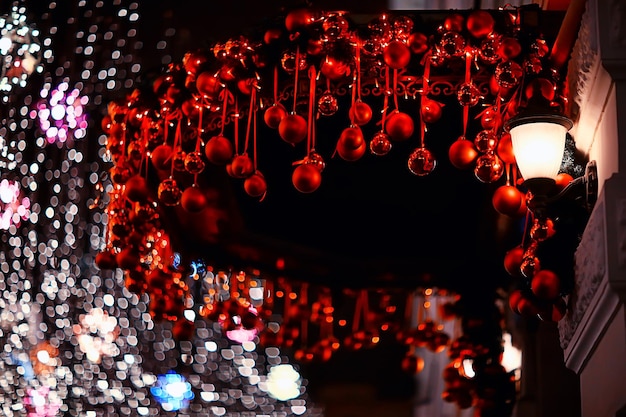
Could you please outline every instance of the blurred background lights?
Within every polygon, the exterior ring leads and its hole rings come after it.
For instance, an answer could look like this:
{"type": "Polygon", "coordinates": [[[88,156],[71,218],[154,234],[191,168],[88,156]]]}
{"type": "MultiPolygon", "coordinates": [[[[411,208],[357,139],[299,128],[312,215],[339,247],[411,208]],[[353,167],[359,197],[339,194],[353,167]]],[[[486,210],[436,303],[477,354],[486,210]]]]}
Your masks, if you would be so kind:
{"type": "Polygon", "coordinates": [[[35,71],[41,72],[43,68],[39,65],[41,60],[41,47],[37,39],[39,33],[37,29],[31,28],[26,25],[25,8],[15,5],[12,9],[10,15],[0,17],[0,54],[2,61],[2,67],[0,70],[0,91],[8,92],[12,90],[14,86],[26,87],[27,82],[27,78],[35,71]]]}
{"type": "Polygon", "coordinates": [[[267,377],[267,379],[263,389],[272,397],[282,401],[286,401],[298,397],[300,394],[300,375],[291,364],[281,364],[272,367],[267,377]]]}
{"type": "Polygon", "coordinates": [[[56,416],[62,404],[62,402],[55,393],[47,387],[41,387],[34,389],[30,387],[27,391],[28,395],[25,399],[25,407],[28,413],[27,417],[52,417],[56,416]]]}
{"type": "Polygon", "coordinates": [[[61,142],[62,143],[72,139],[81,139],[85,137],[88,125],[86,114],[84,108],[89,102],[88,96],[80,96],[80,92],[76,87],[70,91],[68,83],[64,82],[59,84],[57,88],[50,91],[45,88],[41,90],[40,95],[42,99],[37,106],[37,110],[32,112],[30,116],[38,118],[40,130],[44,133],[46,141],[49,143],[61,142]]]}
{"type": "Polygon", "coordinates": [[[0,183],[0,229],[7,230],[13,225],[18,226],[21,222],[21,220],[27,220],[30,215],[30,201],[28,197],[21,197],[20,187],[18,182],[4,179],[0,183]]]}
{"type": "Polygon", "coordinates": [[[181,375],[172,371],[166,374],[157,376],[157,384],[150,389],[152,394],[166,411],[177,411],[187,407],[189,403],[194,397],[194,395],[191,389],[191,384],[181,375]]]}

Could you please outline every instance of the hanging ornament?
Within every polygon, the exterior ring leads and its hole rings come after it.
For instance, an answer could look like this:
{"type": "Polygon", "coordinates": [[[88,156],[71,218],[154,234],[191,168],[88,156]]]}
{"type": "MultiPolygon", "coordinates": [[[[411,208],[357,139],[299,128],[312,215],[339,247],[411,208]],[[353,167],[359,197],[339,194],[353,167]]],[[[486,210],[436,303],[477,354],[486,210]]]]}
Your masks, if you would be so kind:
{"type": "Polygon", "coordinates": [[[473,106],[477,104],[482,97],[480,91],[473,82],[469,81],[470,82],[465,82],[459,85],[457,91],[457,98],[459,102],[462,106],[473,106]]]}
{"type": "Polygon", "coordinates": [[[511,37],[505,37],[501,39],[500,45],[498,49],[498,54],[504,62],[516,58],[522,51],[522,47],[518,39],[511,37]]]}
{"type": "Polygon", "coordinates": [[[314,22],[315,22],[316,18],[314,14],[311,10],[304,8],[294,10],[290,11],[285,18],[285,25],[286,29],[290,32],[294,32],[298,30],[302,30],[314,22]]]}
{"type": "Polygon", "coordinates": [[[349,116],[351,121],[358,126],[362,126],[366,124],[371,120],[372,116],[372,110],[370,106],[366,103],[361,100],[357,100],[351,107],[349,111],[349,116]]]}
{"type": "Polygon", "coordinates": [[[516,162],[515,156],[513,150],[511,137],[510,133],[506,132],[502,134],[502,135],[498,142],[497,148],[497,153],[498,155],[504,163],[514,165],[516,162]]]}
{"type": "Polygon", "coordinates": [[[161,144],[152,150],[150,154],[150,158],[153,166],[158,170],[167,170],[171,168],[172,147],[166,144],[161,144]]]}
{"type": "Polygon", "coordinates": [[[543,270],[538,272],[532,277],[531,284],[531,288],[534,295],[543,300],[552,300],[558,297],[560,292],[560,280],[556,273],[549,270],[543,270]]]}
{"type": "Polygon", "coordinates": [[[422,118],[425,123],[435,123],[441,118],[442,114],[442,104],[434,100],[424,97],[421,104],[420,109],[420,114],[422,118]]]}
{"type": "Polygon", "coordinates": [[[446,17],[444,21],[443,28],[445,31],[452,32],[461,32],[464,27],[465,20],[464,16],[458,13],[454,13],[446,17]]]}
{"type": "Polygon", "coordinates": [[[501,44],[501,37],[495,34],[491,34],[481,41],[480,45],[478,49],[478,56],[481,61],[488,65],[493,65],[499,62],[502,58],[499,51],[501,44]]]}
{"type": "Polygon", "coordinates": [[[170,177],[164,180],[159,184],[158,189],[158,198],[160,202],[167,206],[174,206],[179,205],[182,194],[181,190],[174,179],[170,177]]]}
{"type": "Polygon", "coordinates": [[[384,48],[383,53],[383,58],[386,65],[393,69],[400,69],[405,68],[409,64],[411,57],[411,51],[408,46],[404,42],[397,40],[393,40],[384,48]]]}
{"type": "Polygon", "coordinates": [[[312,149],[305,158],[303,162],[304,163],[306,164],[310,164],[314,166],[321,172],[325,169],[325,162],[323,158],[319,153],[312,149]]]}
{"type": "Polygon", "coordinates": [[[280,103],[275,103],[267,108],[264,113],[264,120],[267,126],[273,129],[277,129],[280,123],[287,114],[287,111],[284,106],[280,103]]]}
{"type": "Polygon", "coordinates": [[[323,40],[327,42],[333,42],[338,40],[347,35],[349,27],[349,22],[342,13],[330,13],[324,17],[322,24],[323,36],[323,40]]]}
{"type": "Polygon", "coordinates": [[[291,74],[296,73],[296,69],[301,70],[305,70],[307,67],[306,55],[297,53],[290,51],[284,53],[281,59],[281,66],[286,73],[291,74]],[[296,68],[296,62],[298,62],[298,66],[296,68]]]}
{"type": "Polygon", "coordinates": [[[385,130],[391,140],[400,142],[408,139],[414,134],[414,123],[412,118],[406,113],[395,110],[391,114],[387,119],[385,125],[385,130]]]}
{"type": "Polygon", "coordinates": [[[149,194],[147,182],[143,176],[136,174],[131,177],[125,182],[124,189],[124,194],[127,199],[134,202],[142,202],[146,200],[149,194]]]}
{"type": "Polygon", "coordinates": [[[414,174],[418,176],[424,176],[429,174],[435,169],[437,162],[435,158],[431,152],[427,148],[421,147],[414,150],[409,157],[408,162],[408,167],[410,171],[414,174]]]}
{"type": "Polygon", "coordinates": [[[303,193],[311,193],[318,189],[321,184],[322,177],[320,171],[313,164],[301,164],[296,167],[292,174],[292,183],[297,190],[303,193]]]}
{"type": "Polygon", "coordinates": [[[350,64],[338,58],[331,56],[326,56],[321,65],[320,71],[328,80],[333,81],[339,81],[351,75],[351,69],[350,64]]]}
{"type": "Polygon", "coordinates": [[[172,159],[172,166],[173,170],[180,172],[182,172],[186,171],[185,166],[186,152],[185,152],[181,149],[179,149],[173,154],[172,159]]]}
{"type": "Polygon", "coordinates": [[[200,212],[206,208],[208,204],[208,200],[204,192],[195,184],[186,189],[182,194],[180,199],[181,207],[188,212],[192,213],[196,213],[200,212]]]}
{"type": "Polygon", "coordinates": [[[550,219],[540,219],[535,218],[529,234],[531,238],[538,242],[543,241],[551,237],[555,234],[554,225],[553,221],[550,219]]]}
{"type": "Polygon", "coordinates": [[[219,79],[217,75],[206,71],[199,74],[196,80],[196,88],[197,92],[206,98],[211,99],[216,98],[224,86],[219,79]]]}
{"type": "Polygon", "coordinates": [[[371,44],[375,49],[371,52],[380,52],[381,48],[388,44],[392,40],[393,34],[391,25],[387,16],[383,14],[380,17],[373,20],[368,24],[368,29],[370,34],[371,44]]]}
{"type": "Polygon", "coordinates": [[[246,178],[254,173],[254,165],[252,159],[246,154],[242,154],[234,157],[231,163],[231,175],[235,178],[246,178]]]}
{"type": "Polygon", "coordinates": [[[234,152],[233,144],[229,139],[221,135],[217,135],[208,140],[205,146],[205,155],[210,162],[216,165],[225,165],[232,160],[234,152]]]}
{"type": "Polygon", "coordinates": [[[496,211],[504,215],[515,217],[518,213],[521,205],[525,196],[518,188],[512,185],[502,185],[496,189],[492,197],[492,204],[496,211]]]}
{"type": "Polygon", "coordinates": [[[301,142],[307,137],[307,123],[303,116],[293,113],[291,113],[282,119],[278,127],[280,137],[286,142],[292,144],[296,144],[301,142]]]}
{"type": "Polygon", "coordinates": [[[476,160],[479,154],[472,141],[468,140],[463,136],[461,136],[450,146],[448,154],[449,155],[449,159],[453,166],[459,169],[463,170],[471,168],[476,160]]]}
{"type": "Polygon", "coordinates": [[[185,157],[184,165],[187,172],[191,174],[198,174],[204,171],[205,165],[204,161],[199,151],[195,151],[193,152],[189,152],[185,157]]]}
{"type": "Polygon", "coordinates": [[[477,150],[482,153],[491,152],[495,150],[498,140],[493,131],[491,130],[481,130],[476,136],[474,140],[474,144],[477,150]]]}
{"type": "Polygon", "coordinates": [[[352,126],[343,130],[337,143],[336,148],[338,155],[343,159],[349,161],[354,161],[360,159],[365,153],[367,146],[361,129],[357,126],[352,126]]]}
{"type": "Polygon", "coordinates": [[[496,106],[491,106],[484,109],[480,115],[480,120],[482,128],[486,130],[493,130],[497,124],[500,118],[498,111],[496,106]]]}
{"type": "Polygon", "coordinates": [[[260,197],[264,196],[267,190],[267,183],[263,175],[260,171],[257,171],[245,179],[244,184],[244,189],[247,194],[252,197],[260,197]]]}
{"type": "Polygon", "coordinates": [[[443,34],[438,44],[438,51],[441,56],[447,59],[462,56],[465,50],[466,43],[464,37],[457,32],[448,32],[443,34]]]}
{"type": "Polygon", "coordinates": [[[487,183],[491,183],[498,180],[504,174],[504,166],[499,158],[493,153],[486,153],[477,159],[474,171],[476,177],[482,182],[487,183]]]}
{"type": "Polygon", "coordinates": [[[409,37],[408,41],[408,45],[412,53],[417,55],[425,53],[429,49],[428,38],[424,33],[418,32],[413,32],[409,37]]]}
{"type": "Polygon", "coordinates": [[[383,156],[390,152],[392,145],[390,138],[384,131],[380,131],[375,133],[370,143],[370,150],[372,154],[379,156],[383,156]]]}
{"type": "Polygon", "coordinates": [[[482,10],[475,10],[468,16],[467,21],[467,28],[471,35],[477,38],[483,38],[492,33],[494,28],[495,22],[494,18],[488,11],[482,10]]]}
{"type": "Polygon", "coordinates": [[[327,90],[318,98],[317,107],[320,114],[324,116],[330,116],[335,115],[339,108],[338,101],[334,94],[327,90]]]}
{"type": "Polygon", "coordinates": [[[414,26],[414,22],[410,17],[401,15],[403,16],[396,16],[393,20],[392,27],[392,31],[394,39],[398,40],[404,43],[408,41],[414,26]]]}
{"type": "Polygon", "coordinates": [[[507,62],[502,62],[497,65],[495,71],[495,77],[498,84],[502,87],[509,88],[514,87],[520,82],[523,75],[523,70],[521,66],[517,63],[513,61],[505,61],[507,62]]]}

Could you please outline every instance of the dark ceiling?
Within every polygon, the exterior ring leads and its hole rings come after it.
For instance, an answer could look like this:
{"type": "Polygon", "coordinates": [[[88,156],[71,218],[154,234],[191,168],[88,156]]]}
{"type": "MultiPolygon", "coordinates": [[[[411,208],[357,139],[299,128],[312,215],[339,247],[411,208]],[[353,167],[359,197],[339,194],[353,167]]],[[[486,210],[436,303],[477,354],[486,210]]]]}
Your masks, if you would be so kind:
{"type": "MultiPolygon", "coordinates": [[[[321,188],[310,194],[299,193],[291,183],[292,163],[302,158],[304,150],[281,141],[276,131],[261,125],[258,138],[258,163],[267,180],[269,190],[262,202],[246,195],[241,182],[227,179],[243,229],[225,239],[228,243],[235,241],[239,254],[244,246],[252,256],[247,259],[272,272],[277,258],[285,258],[285,269],[279,272],[295,278],[338,287],[385,286],[411,288],[427,285],[439,286],[462,292],[489,292],[495,288],[509,286],[509,277],[502,265],[505,252],[520,243],[524,225],[522,220],[499,215],[491,205],[491,196],[496,187],[504,184],[504,177],[496,183],[482,183],[470,171],[460,171],[450,164],[447,154],[449,146],[463,131],[460,105],[448,98],[443,119],[429,127],[425,143],[437,158],[437,167],[429,176],[419,177],[411,173],[407,166],[408,156],[419,143],[417,132],[410,140],[394,144],[391,153],[381,157],[368,153],[358,161],[348,163],[332,153],[342,128],[348,127],[348,117],[335,116],[318,120],[316,149],[326,160],[321,188]]],[[[181,60],[184,53],[251,32],[283,15],[297,5],[286,2],[222,2],[217,10],[211,5],[196,5],[192,8],[183,2],[171,1],[144,12],[162,16],[162,28],[153,32],[156,42],[167,27],[177,28],[167,50],[174,61],[181,60]]],[[[385,11],[385,2],[317,2],[311,6],[321,10],[350,10],[350,16],[365,21],[385,11]]],[[[544,15],[548,38],[556,35],[562,13],[544,15]]],[[[380,128],[372,123],[362,128],[367,140],[380,128]]],[[[467,136],[472,137],[480,128],[477,120],[470,120],[467,136]]],[[[227,257],[233,253],[221,246],[208,249],[227,257]]],[[[447,12],[428,12],[429,19],[445,18],[447,12]]],[[[407,113],[418,112],[409,101],[401,102],[407,113]]],[[[144,56],[144,68],[149,68],[151,56],[144,56]]]]}

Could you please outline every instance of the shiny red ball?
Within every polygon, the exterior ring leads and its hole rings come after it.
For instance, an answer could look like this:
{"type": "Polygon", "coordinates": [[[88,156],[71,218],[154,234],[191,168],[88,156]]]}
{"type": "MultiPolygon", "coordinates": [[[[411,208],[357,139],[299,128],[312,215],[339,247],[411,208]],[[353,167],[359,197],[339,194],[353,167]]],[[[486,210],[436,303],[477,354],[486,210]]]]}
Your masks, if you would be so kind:
{"type": "Polygon", "coordinates": [[[559,296],[560,290],[560,280],[557,274],[549,270],[541,270],[532,277],[531,284],[532,292],[539,298],[545,300],[552,300],[559,296]]]}
{"type": "Polygon", "coordinates": [[[208,201],[206,195],[198,186],[194,185],[187,188],[182,194],[180,202],[183,209],[194,214],[203,210],[207,207],[208,201]]]}
{"type": "Polygon", "coordinates": [[[262,197],[266,193],[267,189],[267,184],[265,179],[261,173],[257,172],[247,178],[244,182],[244,189],[247,194],[252,197],[262,197]]]}
{"type": "Polygon", "coordinates": [[[292,144],[296,144],[304,140],[307,136],[307,121],[301,116],[297,114],[288,114],[279,123],[278,129],[280,137],[286,142],[292,144]]]}
{"type": "Polygon", "coordinates": [[[504,268],[508,274],[514,277],[522,277],[521,266],[523,261],[524,253],[524,248],[521,246],[517,246],[506,252],[504,260],[504,268]]]}
{"type": "Polygon", "coordinates": [[[424,98],[421,105],[420,112],[422,119],[425,123],[432,123],[436,122],[441,119],[442,113],[442,104],[432,99],[424,98]]]}
{"type": "Polygon", "coordinates": [[[320,171],[314,165],[308,164],[301,164],[296,167],[292,174],[292,183],[297,190],[303,193],[311,193],[318,189],[321,184],[322,177],[320,171]]]}
{"type": "Polygon", "coordinates": [[[276,103],[266,109],[264,113],[264,121],[268,127],[273,129],[277,129],[280,123],[287,114],[285,107],[280,103],[276,103]]]}
{"type": "Polygon", "coordinates": [[[477,38],[482,38],[490,34],[494,30],[495,21],[492,15],[488,11],[482,10],[475,10],[468,16],[467,21],[467,28],[471,35],[477,38]]]}
{"type": "Polygon", "coordinates": [[[232,142],[224,136],[218,135],[209,139],[205,146],[205,155],[210,162],[216,165],[225,165],[233,159],[234,149],[232,142]]]}
{"type": "Polygon", "coordinates": [[[155,147],[150,156],[152,164],[157,170],[166,170],[170,169],[172,160],[172,153],[173,151],[171,146],[164,144],[155,147]]]}
{"type": "Polygon", "coordinates": [[[351,121],[355,124],[359,126],[365,125],[371,120],[372,116],[372,110],[370,106],[366,103],[362,101],[356,101],[351,107],[349,111],[349,116],[351,121]]]}
{"type": "Polygon", "coordinates": [[[472,167],[475,161],[478,156],[478,152],[475,147],[472,141],[463,138],[459,138],[450,146],[448,154],[450,161],[455,168],[464,170],[472,167]]]}
{"type": "Polygon", "coordinates": [[[501,214],[513,217],[516,216],[525,197],[523,193],[517,189],[517,187],[510,185],[502,185],[496,189],[492,197],[492,202],[494,209],[501,214]]]}
{"type": "Polygon", "coordinates": [[[252,159],[246,154],[242,154],[234,157],[231,164],[231,169],[233,177],[238,178],[246,178],[254,173],[254,165],[252,159]]]}
{"type": "Polygon", "coordinates": [[[401,69],[405,67],[409,64],[411,57],[411,51],[407,45],[403,42],[396,40],[392,40],[383,51],[383,55],[384,61],[386,65],[393,69],[401,69]]]}
{"type": "Polygon", "coordinates": [[[385,131],[393,141],[404,141],[410,138],[414,131],[414,121],[408,114],[395,110],[387,119],[385,125],[385,131]]]}

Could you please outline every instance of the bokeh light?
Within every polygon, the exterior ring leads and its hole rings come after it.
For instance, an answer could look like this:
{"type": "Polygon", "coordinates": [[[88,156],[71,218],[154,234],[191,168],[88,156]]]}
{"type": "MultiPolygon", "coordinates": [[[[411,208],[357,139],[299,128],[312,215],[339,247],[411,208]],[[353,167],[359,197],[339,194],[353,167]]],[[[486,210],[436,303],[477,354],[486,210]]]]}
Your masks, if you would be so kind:
{"type": "Polygon", "coordinates": [[[85,109],[89,101],[88,96],[81,96],[79,91],[76,87],[70,91],[68,83],[64,82],[50,91],[47,86],[42,89],[40,93],[42,100],[38,103],[36,111],[31,112],[31,117],[38,119],[40,128],[43,133],[47,143],[61,142],[61,143],[74,139],[81,139],[85,137],[88,124],[85,109]]]}
{"type": "Polygon", "coordinates": [[[150,389],[152,394],[166,411],[176,411],[188,407],[190,401],[194,396],[190,385],[183,376],[172,371],[166,374],[157,376],[157,384],[150,389]]]}

